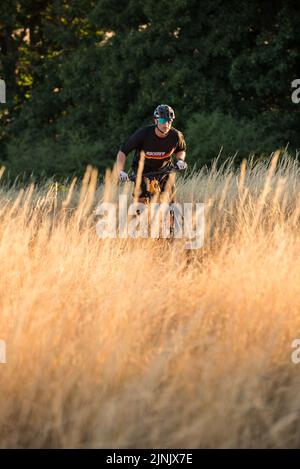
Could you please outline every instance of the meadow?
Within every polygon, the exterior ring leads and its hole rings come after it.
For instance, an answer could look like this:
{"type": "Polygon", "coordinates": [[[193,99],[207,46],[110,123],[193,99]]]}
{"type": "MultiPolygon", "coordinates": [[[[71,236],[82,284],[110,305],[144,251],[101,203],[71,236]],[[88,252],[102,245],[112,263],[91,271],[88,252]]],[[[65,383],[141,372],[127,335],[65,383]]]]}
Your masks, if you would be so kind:
{"type": "Polygon", "coordinates": [[[74,180],[65,186],[52,181],[42,185],[10,186],[0,182],[0,338],[6,342],[6,364],[0,364],[0,447],[5,448],[258,448],[300,447],[300,366],[292,361],[292,341],[300,336],[300,167],[298,159],[277,151],[268,160],[255,162],[251,156],[236,168],[231,159],[177,179],[178,202],[203,202],[205,206],[205,235],[203,248],[188,251],[183,248],[184,240],[144,239],[99,239],[95,227],[95,208],[101,200],[115,200],[120,191],[130,193],[130,187],[117,185],[113,174],[108,172],[105,183],[99,183],[96,169],[88,167],[83,180],[74,180]]]}

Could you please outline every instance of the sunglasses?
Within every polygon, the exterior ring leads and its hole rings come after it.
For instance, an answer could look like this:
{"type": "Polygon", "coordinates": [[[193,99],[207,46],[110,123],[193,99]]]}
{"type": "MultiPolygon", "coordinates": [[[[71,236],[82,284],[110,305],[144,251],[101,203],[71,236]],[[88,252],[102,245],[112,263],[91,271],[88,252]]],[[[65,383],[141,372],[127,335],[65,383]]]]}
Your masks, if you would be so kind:
{"type": "Polygon", "coordinates": [[[158,118],[158,122],[161,124],[163,124],[167,122],[172,122],[172,119],[164,118],[158,118]]]}

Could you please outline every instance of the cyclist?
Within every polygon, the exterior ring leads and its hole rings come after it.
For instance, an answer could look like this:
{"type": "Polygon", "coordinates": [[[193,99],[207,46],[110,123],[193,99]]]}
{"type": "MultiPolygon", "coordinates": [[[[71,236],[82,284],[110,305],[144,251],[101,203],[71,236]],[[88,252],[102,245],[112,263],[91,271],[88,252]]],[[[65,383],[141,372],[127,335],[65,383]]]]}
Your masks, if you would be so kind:
{"type": "MultiPolygon", "coordinates": [[[[126,157],[132,150],[135,150],[132,166],[132,171],[137,174],[140,163],[142,166],[142,173],[165,170],[172,166],[172,155],[176,155],[176,164],[179,170],[184,170],[187,166],[185,161],[186,151],[186,144],[183,134],[172,126],[175,116],[174,110],[169,105],[161,104],[156,107],[154,114],[154,124],[138,129],[127,141],[122,144],[117,155],[117,169],[120,181],[124,182],[128,180],[128,176],[124,169],[126,157]]],[[[170,190],[170,202],[175,202],[175,184],[173,179],[171,185],[167,186],[168,176],[163,179],[161,186],[161,192],[170,190]]],[[[139,202],[144,202],[148,197],[146,181],[142,178],[138,196],[139,202]]]]}

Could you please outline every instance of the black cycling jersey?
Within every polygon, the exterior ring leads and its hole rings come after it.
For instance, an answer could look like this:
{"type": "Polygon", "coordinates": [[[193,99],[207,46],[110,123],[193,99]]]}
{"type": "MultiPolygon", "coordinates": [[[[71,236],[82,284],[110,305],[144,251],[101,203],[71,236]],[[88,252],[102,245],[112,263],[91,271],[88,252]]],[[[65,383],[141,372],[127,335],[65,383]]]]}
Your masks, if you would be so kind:
{"type": "Polygon", "coordinates": [[[120,150],[126,155],[135,149],[135,154],[133,159],[132,168],[136,170],[141,156],[141,152],[144,152],[145,157],[144,166],[144,172],[158,170],[169,164],[171,161],[171,156],[178,152],[186,150],[186,145],[183,134],[172,126],[166,137],[158,137],[155,132],[155,125],[150,125],[139,129],[132,135],[129,138],[126,142],[121,145],[120,150]]]}

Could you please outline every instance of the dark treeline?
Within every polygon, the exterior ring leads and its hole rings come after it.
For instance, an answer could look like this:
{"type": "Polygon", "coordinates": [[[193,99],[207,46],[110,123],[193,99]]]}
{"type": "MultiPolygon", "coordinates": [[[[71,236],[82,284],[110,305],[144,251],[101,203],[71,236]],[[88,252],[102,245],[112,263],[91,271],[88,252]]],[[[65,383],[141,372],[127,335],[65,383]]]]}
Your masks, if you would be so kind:
{"type": "Polygon", "coordinates": [[[174,108],[177,116],[175,126],[185,133],[188,146],[187,161],[201,166],[217,155],[222,145],[221,159],[238,151],[238,160],[252,152],[261,158],[278,148],[288,145],[293,150],[300,148],[299,116],[300,106],[291,101],[291,82],[300,76],[300,37],[298,1],[192,0],[73,0],[1,0],[0,5],[0,77],[5,80],[7,88],[7,104],[0,104],[0,161],[14,178],[19,173],[64,177],[75,173],[81,175],[88,163],[98,167],[102,173],[114,160],[121,141],[137,128],[151,122],[152,113],[157,104],[166,102],[174,108]]]}

